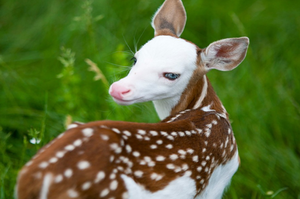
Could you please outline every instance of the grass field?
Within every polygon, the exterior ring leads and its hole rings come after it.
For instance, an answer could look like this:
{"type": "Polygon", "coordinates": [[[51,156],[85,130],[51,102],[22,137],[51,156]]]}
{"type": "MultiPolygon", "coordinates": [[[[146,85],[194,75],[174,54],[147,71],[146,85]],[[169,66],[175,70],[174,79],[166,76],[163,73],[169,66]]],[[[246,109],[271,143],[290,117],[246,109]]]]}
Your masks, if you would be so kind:
{"type": "MultiPolygon", "coordinates": [[[[114,81],[126,75],[130,65],[131,52],[153,37],[153,31],[149,24],[152,16],[163,0],[133,0],[129,1],[117,0],[74,0],[70,1],[52,0],[44,1],[38,0],[10,1],[0,1],[0,199],[12,199],[18,170],[35,154],[38,149],[65,129],[65,124],[72,120],[85,122],[104,119],[146,122],[155,122],[159,121],[151,103],[140,104],[124,107],[115,104],[107,93],[108,86],[114,81]],[[42,141],[32,145],[34,139],[42,141]],[[98,79],[103,74],[105,78],[98,79]],[[101,71],[97,70],[96,64],[101,71]]],[[[223,1],[183,0],[188,14],[188,20],[182,37],[194,42],[200,47],[206,47],[209,43],[223,38],[245,36],[250,37],[250,47],[245,61],[234,71],[226,72],[211,71],[209,77],[215,89],[229,113],[239,148],[241,165],[224,197],[230,199],[256,199],[265,198],[288,199],[300,199],[300,73],[300,11],[300,1],[292,1],[279,0],[275,1],[263,0],[242,1],[236,0],[223,1]]]]}

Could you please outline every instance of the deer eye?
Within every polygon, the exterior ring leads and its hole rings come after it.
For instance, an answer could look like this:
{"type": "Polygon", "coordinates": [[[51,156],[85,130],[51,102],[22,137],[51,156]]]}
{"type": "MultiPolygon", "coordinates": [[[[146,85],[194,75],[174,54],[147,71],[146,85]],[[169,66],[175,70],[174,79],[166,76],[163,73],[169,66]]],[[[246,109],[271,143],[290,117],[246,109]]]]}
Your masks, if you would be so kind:
{"type": "Polygon", "coordinates": [[[138,60],[134,57],[133,57],[129,60],[133,62],[133,65],[135,65],[137,61],[138,60]]]}
{"type": "Polygon", "coordinates": [[[176,79],[180,76],[180,74],[170,73],[164,73],[163,76],[168,79],[172,81],[176,79]]]}

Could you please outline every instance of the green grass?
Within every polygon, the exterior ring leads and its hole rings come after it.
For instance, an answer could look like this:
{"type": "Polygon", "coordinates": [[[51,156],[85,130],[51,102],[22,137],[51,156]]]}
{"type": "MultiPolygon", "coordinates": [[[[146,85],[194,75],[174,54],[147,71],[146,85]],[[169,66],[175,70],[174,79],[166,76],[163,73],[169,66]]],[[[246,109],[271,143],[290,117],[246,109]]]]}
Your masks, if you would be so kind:
{"type": "MultiPolygon", "coordinates": [[[[147,103],[124,107],[114,104],[108,94],[108,85],[127,74],[129,69],[131,54],[130,50],[140,46],[153,37],[153,31],[149,24],[153,14],[163,1],[159,0],[146,1],[142,0],[122,1],[97,0],[71,1],[50,0],[46,1],[21,1],[12,0],[0,2],[0,199],[13,198],[13,191],[18,171],[36,152],[39,148],[65,130],[65,125],[70,119],[84,122],[106,119],[145,122],[157,122],[158,118],[151,104],[147,103]],[[87,59],[95,63],[101,71],[90,70],[91,64],[87,59]],[[93,79],[102,72],[109,83],[102,79],[93,79]],[[30,144],[31,138],[41,139],[40,144],[30,144]]],[[[251,43],[246,59],[236,70],[227,73],[211,71],[209,77],[215,89],[229,113],[239,147],[241,165],[224,197],[236,199],[258,199],[265,198],[288,199],[300,199],[300,83],[299,79],[300,69],[299,47],[300,43],[300,16],[299,12],[300,2],[279,0],[275,1],[262,0],[250,1],[229,0],[222,1],[184,0],[188,16],[187,25],[182,37],[192,41],[201,47],[205,47],[210,43],[216,40],[229,37],[248,36],[251,43]]]]}

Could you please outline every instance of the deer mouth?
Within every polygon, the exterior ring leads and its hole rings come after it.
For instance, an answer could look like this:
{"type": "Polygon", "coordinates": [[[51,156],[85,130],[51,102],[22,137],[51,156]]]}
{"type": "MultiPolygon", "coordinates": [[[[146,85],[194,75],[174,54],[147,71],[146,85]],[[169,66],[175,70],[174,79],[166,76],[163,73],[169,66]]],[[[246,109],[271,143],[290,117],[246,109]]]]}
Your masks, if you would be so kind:
{"type": "Polygon", "coordinates": [[[112,97],[115,102],[121,105],[130,105],[137,102],[138,101],[140,101],[138,100],[142,98],[132,99],[128,100],[116,97],[112,97]]]}

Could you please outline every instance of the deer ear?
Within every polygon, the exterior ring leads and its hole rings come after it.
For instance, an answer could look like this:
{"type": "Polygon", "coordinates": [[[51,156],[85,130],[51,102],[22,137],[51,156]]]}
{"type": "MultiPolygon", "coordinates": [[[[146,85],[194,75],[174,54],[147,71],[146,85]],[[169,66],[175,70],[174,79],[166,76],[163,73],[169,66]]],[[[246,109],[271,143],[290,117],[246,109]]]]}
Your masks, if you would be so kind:
{"type": "Polygon", "coordinates": [[[212,70],[210,69],[215,69],[223,71],[227,71],[231,70],[235,68],[242,62],[245,57],[249,43],[249,41],[248,37],[242,37],[240,38],[235,38],[225,39],[214,42],[201,52],[201,59],[207,71],[212,70]]]}
{"type": "Polygon", "coordinates": [[[179,37],[183,31],[185,26],[186,20],[186,13],[183,4],[181,0],[165,0],[165,1],[155,14],[152,20],[152,27],[153,27],[155,31],[155,35],[162,34],[173,34],[179,37]]]}

